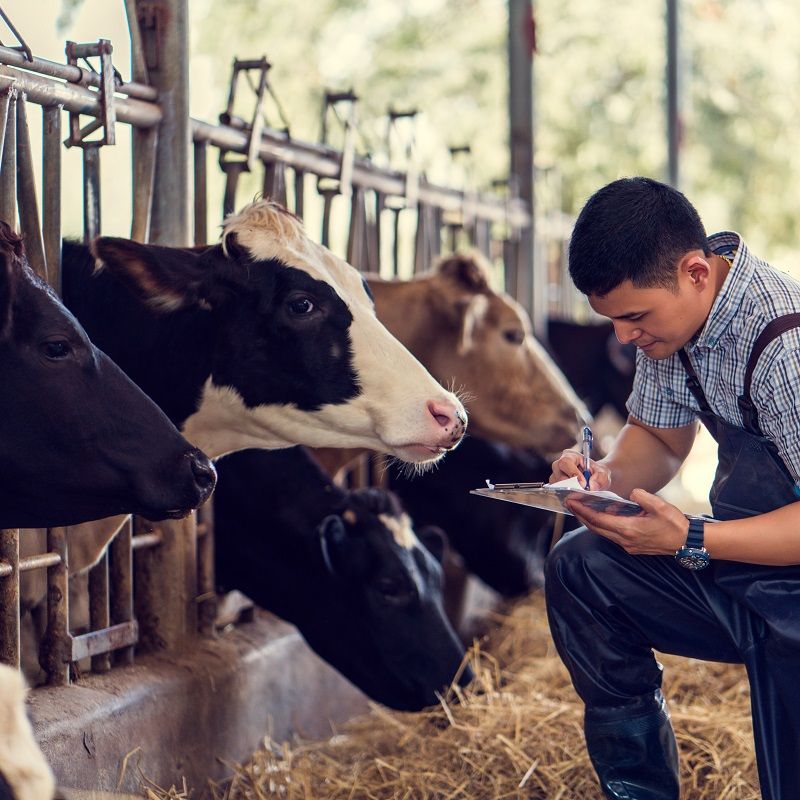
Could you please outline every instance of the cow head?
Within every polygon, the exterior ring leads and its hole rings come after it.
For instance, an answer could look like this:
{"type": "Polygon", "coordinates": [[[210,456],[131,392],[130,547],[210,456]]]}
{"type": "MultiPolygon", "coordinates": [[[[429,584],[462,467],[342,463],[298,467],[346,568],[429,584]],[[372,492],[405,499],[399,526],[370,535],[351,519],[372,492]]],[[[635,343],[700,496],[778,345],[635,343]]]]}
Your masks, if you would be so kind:
{"type": "Polygon", "coordinates": [[[276,448],[298,443],[314,446],[365,447],[390,453],[407,462],[433,462],[459,442],[467,425],[463,406],[453,394],[443,389],[377,319],[364,278],[352,267],[307,237],[298,218],[273,202],[258,201],[225,221],[221,245],[190,249],[147,246],[126,240],[101,238],[94,243],[95,256],[152,306],[166,313],[186,307],[206,308],[216,319],[215,348],[211,370],[199,408],[184,424],[185,435],[215,457],[246,447],[276,448]]]}
{"type": "Polygon", "coordinates": [[[131,511],[156,519],[185,515],[209,496],[215,483],[215,470],[204,456],[186,442],[158,408],[91,342],[75,319],[26,264],[20,238],[4,223],[0,223],[0,462],[4,474],[0,487],[0,527],[29,527],[66,524],[131,511]]]}
{"type": "Polygon", "coordinates": [[[555,452],[574,443],[579,426],[586,416],[585,408],[543,348],[532,335],[530,321],[523,308],[508,295],[495,292],[490,286],[488,266],[478,254],[470,253],[450,256],[440,261],[433,271],[406,282],[386,282],[369,278],[379,318],[428,368],[442,384],[463,388],[469,399],[472,430],[478,435],[516,446],[533,448],[540,452],[555,452]]]}
{"type": "MultiPolygon", "coordinates": [[[[433,528],[421,530],[419,540],[392,494],[374,488],[350,492],[340,513],[328,516],[319,527],[320,546],[326,568],[335,582],[339,620],[325,619],[325,609],[320,609],[319,625],[302,627],[303,633],[315,649],[368,695],[391,708],[414,711],[436,703],[436,693],[445,690],[457,675],[465,652],[443,611],[441,559],[444,545],[442,532],[433,528]]],[[[458,677],[463,686],[473,678],[468,667],[458,677]]]]}

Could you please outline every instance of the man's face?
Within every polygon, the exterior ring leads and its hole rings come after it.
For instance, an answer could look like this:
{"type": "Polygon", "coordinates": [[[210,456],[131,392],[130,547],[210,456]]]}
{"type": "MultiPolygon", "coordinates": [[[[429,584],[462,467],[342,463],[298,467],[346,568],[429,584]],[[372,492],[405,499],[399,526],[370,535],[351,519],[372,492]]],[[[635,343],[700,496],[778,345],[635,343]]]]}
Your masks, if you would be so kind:
{"type": "Polygon", "coordinates": [[[647,357],[658,360],[667,358],[684,346],[703,325],[709,310],[704,292],[699,292],[689,276],[679,273],[675,291],[661,287],[637,288],[629,281],[624,282],[604,296],[590,295],[588,299],[591,306],[598,314],[609,318],[613,322],[617,339],[624,344],[631,343],[642,350],[647,357]]]}

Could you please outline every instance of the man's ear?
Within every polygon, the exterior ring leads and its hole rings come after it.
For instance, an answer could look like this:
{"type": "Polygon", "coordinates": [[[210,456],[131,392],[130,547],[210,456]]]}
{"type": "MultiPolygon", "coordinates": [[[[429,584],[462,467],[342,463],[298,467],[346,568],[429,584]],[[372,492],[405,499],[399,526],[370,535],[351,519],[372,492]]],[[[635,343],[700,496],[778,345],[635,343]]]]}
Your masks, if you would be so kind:
{"type": "Polygon", "coordinates": [[[91,250],[98,264],[98,269],[106,268],[122,281],[129,290],[154,309],[167,313],[192,306],[214,306],[217,273],[229,259],[222,252],[222,248],[218,245],[202,248],[182,248],[143,244],[131,240],[112,237],[99,237],[92,242],[91,250]]]}
{"type": "Polygon", "coordinates": [[[685,274],[689,279],[693,285],[699,288],[704,288],[708,285],[711,274],[711,269],[708,258],[700,251],[692,251],[684,256],[679,263],[678,267],[679,273],[685,274]]]}
{"type": "Polygon", "coordinates": [[[489,301],[486,295],[478,294],[471,298],[458,301],[458,312],[460,316],[460,332],[457,353],[463,356],[471,350],[474,344],[475,330],[484,319],[489,307],[489,301]]]}

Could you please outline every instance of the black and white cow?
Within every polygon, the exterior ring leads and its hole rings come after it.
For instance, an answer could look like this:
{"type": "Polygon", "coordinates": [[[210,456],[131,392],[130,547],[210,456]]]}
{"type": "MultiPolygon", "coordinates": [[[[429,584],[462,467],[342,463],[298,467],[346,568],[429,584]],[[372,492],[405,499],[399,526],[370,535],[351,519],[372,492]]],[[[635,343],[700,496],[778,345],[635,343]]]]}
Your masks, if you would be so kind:
{"type": "Polygon", "coordinates": [[[624,345],[616,337],[612,323],[608,321],[584,324],[562,319],[549,319],[548,324],[548,335],[547,348],[579,397],[586,403],[591,414],[596,415],[607,404],[623,418],[627,418],[626,402],[631,393],[635,368],[635,348],[632,344],[624,345]]]}
{"type": "Polygon", "coordinates": [[[247,447],[278,448],[295,444],[372,448],[412,463],[432,462],[459,443],[467,422],[462,404],[452,393],[444,390],[375,317],[373,304],[360,273],[306,236],[299,219],[271,201],[258,201],[225,221],[221,245],[190,249],[163,247],[104,237],[94,241],[93,256],[82,245],[64,244],[63,294],[66,303],[102,348],[158,403],[191,441],[214,458],[247,447]],[[94,275],[95,257],[106,268],[94,275]],[[147,303],[134,301],[130,290],[147,303]]]}
{"type": "Polygon", "coordinates": [[[26,689],[21,673],[5,665],[0,665],[0,800],[51,800],[55,787],[54,777],[34,738],[33,732],[25,711],[25,699],[26,689]]]}
{"type": "Polygon", "coordinates": [[[484,486],[487,478],[496,482],[547,481],[551,472],[550,463],[543,458],[524,450],[468,436],[460,447],[445,460],[436,471],[413,479],[390,470],[389,485],[418,525],[436,525],[443,529],[452,548],[460,554],[467,569],[504,596],[512,597],[523,594],[542,584],[544,559],[551,539],[553,514],[539,509],[501,502],[469,494],[469,489],[484,486]]]}
{"type": "MultiPolygon", "coordinates": [[[[296,625],[312,648],[371,698],[395,709],[417,710],[437,702],[436,694],[453,682],[465,651],[444,614],[440,561],[445,541],[437,529],[420,530],[419,539],[392,494],[376,489],[345,492],[334,485],[303,448],[295,448],[278,452],[248,449],[219,461],[219,479],[215,499],[216,560],[217,580],[223,590],[239,589],[257,603],[296,625]]],[[[473,673],[466,667],[459,682],[469,683],[473,673]]]]}
{"type": "Polygon", "coordinates": [[[20,239],[5,222],[0,222],[0,473],[0,528],[65,525],[115,514],[135,512],[153,519],[184,516],[206,499],[213,489],[216,473],[207,458],[183,438],[156,405],[141,392],[110,359],[90,342],[83,329],[27,264],[20,239]]]}

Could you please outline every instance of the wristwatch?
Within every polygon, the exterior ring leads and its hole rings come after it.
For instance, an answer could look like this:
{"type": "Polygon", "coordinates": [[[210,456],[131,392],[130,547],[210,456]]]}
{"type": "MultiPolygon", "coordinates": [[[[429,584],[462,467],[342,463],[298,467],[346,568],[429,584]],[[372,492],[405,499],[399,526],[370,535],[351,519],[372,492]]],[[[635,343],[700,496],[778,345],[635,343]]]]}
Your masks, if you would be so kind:
{"type": "Polygon", "coordinates": [[[710,561],[709,553],[703,545],[704,541],[704,520],[690,517],[688,534],[685,544],[675,552],[675,558],[682,567],[692,570],[700,570],[706,568],[710,561]]]}

